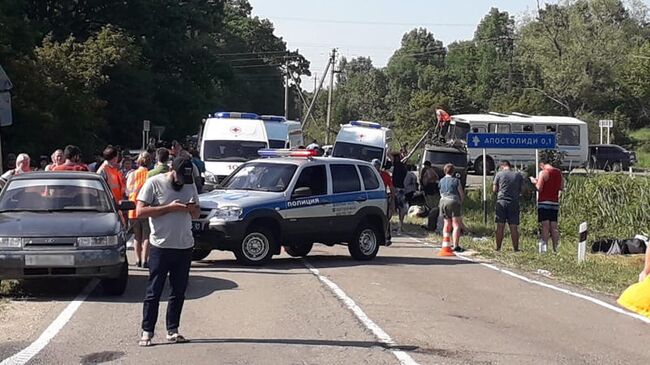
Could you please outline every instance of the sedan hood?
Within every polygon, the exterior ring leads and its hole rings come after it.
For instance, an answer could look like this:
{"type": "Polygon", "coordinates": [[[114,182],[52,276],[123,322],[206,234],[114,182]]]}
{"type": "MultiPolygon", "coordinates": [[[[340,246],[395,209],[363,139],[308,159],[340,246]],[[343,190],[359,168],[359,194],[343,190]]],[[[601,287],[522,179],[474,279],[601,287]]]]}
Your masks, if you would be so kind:
{"type": "Polygon", "coordinates": [[[58,237],[101,236],[112,235],[118,233],[120,228],[120,223],[115,213],[80,212],[52,213],[16,212],[0,213],[0,236],[29,237],[58,237]]]}
{"type": "Polygon", "coordinates": [[[218,207],[229,206],[249,207],[253,205],[257,206],[269,204],[276,202],[280,203],[285,201],[283,192],[269,192],[242,190],[214,190],[212,192],[200,195],[199,199],[201,208],[206,209],[213,209],[218,207]]]}

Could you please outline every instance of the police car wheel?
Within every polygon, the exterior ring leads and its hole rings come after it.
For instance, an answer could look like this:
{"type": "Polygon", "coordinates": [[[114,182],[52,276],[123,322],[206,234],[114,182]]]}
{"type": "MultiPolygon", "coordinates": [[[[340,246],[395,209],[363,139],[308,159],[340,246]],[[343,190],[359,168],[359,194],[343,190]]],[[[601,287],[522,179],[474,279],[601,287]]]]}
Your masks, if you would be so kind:
{"type": "Polygon", "coordinates": [[[262,227],[260,227],[248,233],[244,238],[239,246],[235,251],[235,255],[238,261],[246,265],[261,265],[268,262],[273,257],[272,248],[274,241],[274,237],[270,231],[262,227]]]}
{"type": "Polygon", "coordinates": [[[304,257],[308,255],[311,250],[313,246],[313,242],[308,244],[285,246],[285,249],[286,253],[293,257],[304,257]]]}
{"type": "Polygon", "coordinates": [[[366,223],[362,223],[357,230],[353,239],[348,244],[348,249],[352,257],[357,260],[371,260],[377,255],[379,247],[379,233],[376,227],[366,223]]]}

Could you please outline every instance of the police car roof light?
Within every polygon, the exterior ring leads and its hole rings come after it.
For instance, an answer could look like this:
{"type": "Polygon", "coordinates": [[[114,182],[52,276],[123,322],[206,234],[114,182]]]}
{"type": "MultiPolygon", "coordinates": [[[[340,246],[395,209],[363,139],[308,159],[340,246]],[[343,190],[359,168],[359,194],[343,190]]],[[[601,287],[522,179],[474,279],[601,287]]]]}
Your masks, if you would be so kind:
{"type": "Polygon", "coordinates": [[[216,119],[217,118],[230,119],[250,119],[257,120],[261,119],[260,116],[254,113],[250,113],[230,112],[220,112],[215,114],[216,119]]]}
{"type": "Polygon", "coordinates": [[[381,129],[381,125],[379,123],[366,121],[352,121],[351,120],[350,125],[357,126],[372,128],[377,129],[381,129]]]}
{"type": "Polygon", "coordinates": [[[286,118],[285,118],[282,116],[264,115],[262,115],[261,118],[262,120],[272,122],[286,122],[286,118]]]}
{"type": "Polygon", "coordinates": [[[312,157],[317,155],[317,150],[301,150],[279,149],[259,149],[258,154],[262,157],[312,157]]]}

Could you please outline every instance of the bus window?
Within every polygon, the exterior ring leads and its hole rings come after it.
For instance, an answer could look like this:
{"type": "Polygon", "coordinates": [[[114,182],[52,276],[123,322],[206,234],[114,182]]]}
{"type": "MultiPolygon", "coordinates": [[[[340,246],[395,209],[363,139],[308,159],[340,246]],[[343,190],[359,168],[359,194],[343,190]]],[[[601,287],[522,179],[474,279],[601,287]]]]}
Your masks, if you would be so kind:
{"type": "Polygon", "coordinates": [[[486,128],[484,127],[471,127],[472,133],[486,133],[486,128]]]}
{"type": "Polygon", "coordinates": [[[532,124],[513,124],[512,129],[514,134],[515,133],[532,133],[534,129],[532,124]]]}
{"type": "Polygon", "coordinates": [[[557,133],[557,144],[565,146],[580,146],[580,139],[579,126],[567,125],[559,125],[557,133]]]}
{"type": "Polygon", "coordinates": [[[536,125],[535,126],[535,132],[540,133],[554,133],[558,130],[557,129],[556,125],[550,125],[538,124],[536,125]]]}
{"type": "Polygon", "coordinates": [[[510,124],[500,123],[490,123],[488,126],[489,130],[489,133],[510,133],[510,124]]]}

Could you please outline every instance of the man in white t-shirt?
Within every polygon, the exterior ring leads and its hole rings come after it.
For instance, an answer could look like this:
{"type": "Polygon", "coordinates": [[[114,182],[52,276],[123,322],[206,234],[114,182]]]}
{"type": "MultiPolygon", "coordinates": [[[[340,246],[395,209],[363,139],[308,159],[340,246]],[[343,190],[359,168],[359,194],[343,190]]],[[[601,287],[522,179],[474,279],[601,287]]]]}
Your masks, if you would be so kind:
{"type": "Polygon", "coordinates": [[[149,346],[153,337],[157,318],[160,299],[168,274],[171,292],[168,302],[166,319],[167,341],[178,343],[187,341],[178,331],[181,313],[188,281],[194,240],[191,230],[191,220],[199,217],[198,195],[193,179],[193,165],[189,158],[179,156],[173,160],[171,171],[151,177],[146,181],[137,197],[137,217],[149,218],[150,229],[149,278],[143,307],[142,336],[139,342],[139,346],[149,346]]]}

